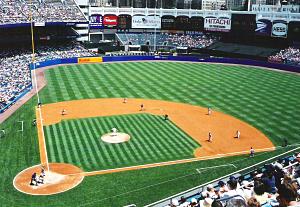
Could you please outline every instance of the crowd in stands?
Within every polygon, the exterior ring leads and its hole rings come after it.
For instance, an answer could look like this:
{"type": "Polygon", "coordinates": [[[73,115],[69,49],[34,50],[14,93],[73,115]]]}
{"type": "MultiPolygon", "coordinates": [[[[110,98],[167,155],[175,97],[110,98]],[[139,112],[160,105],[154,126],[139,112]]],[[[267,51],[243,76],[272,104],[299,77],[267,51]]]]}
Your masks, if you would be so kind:
{"type": "Polygon", "coordinates": [[[79,8],[73,0],[38,0],[30,2],[23,0],[0,0],[0,25],[3,24],[29,23],[31,14],[34,22],[85,22],[86,20],[83,14],[79,8]]]}
{"type": "Polygon", "coordinates": [[[269,62],[282,63],[283,63],[300,66],[300,50],[292,47],[289,47],[289,48],[282,50],[278,53],[274,55],[269,57],[269,62]]]}
{"type": "Polygon", "coordinates": [[[221,180],[215,185],[209,184],[204,191],[194,196],[188,198],[182,197],[179,199],[172,199],[167,207],[245,207],[274,207],[276,206],[281,207],[300,206],[300,153],[283,159],[280,159],[273,163],[265,166],[248,174],[235,177],[231,176],[226,180],[221,180]]]}
{"type": "MultiPolygon", "coordinates": [[[[200,33],[202,34],[177,34],[161,33],[157,33],[156,36],[156,45],[159,46],[181,47],[198,48],[204,48],[209,46],[214,43],[217,39],[216,37],[206,34],[200,33]]],[[[152,33],[118,33],[117,36],[123,45],[154,45],[155,35],[152,33]]]]}
{"type": "MultiPolygon", "coordinates": [[[[32,56],[30,50],[22,49],[14,50],[10,50],[6,51],[0,51],[0,110],[2,109],[7,105],[13,102],[16,97],[17,97],[25,90],[31,85],[31,76],[29,66],[32,60],[32,56]]],[[[43,61],[63,58],[80,57],[95,56],[95,53],[89,51],[80,45],[75,43],[67,45],[54,47],[52,46],[42,46],[37,48],[35,57],[37,62],[43,61]]]]}

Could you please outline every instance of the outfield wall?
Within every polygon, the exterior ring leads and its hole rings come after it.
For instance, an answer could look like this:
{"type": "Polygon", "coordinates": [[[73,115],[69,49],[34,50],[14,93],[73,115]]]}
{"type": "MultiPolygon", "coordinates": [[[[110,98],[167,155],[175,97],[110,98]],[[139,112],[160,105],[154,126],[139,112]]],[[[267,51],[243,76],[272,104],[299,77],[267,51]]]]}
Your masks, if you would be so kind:
{"type": "Polygon", "coordinates": [[[227,58],[209,57],[211,58],[203,58],[195,56],[105,56],[103,57],[88,57],[80,58],[74,57],[76,58],[60,59],[52,60],[41,62],[36,63],[34,68],[32,64],[30,66],[31,69],[35,69],[45,67],[63,64],[81,64],[92,63],[111,62],[134,61],[151,61],[155,60],[178,61],[201,62],[221,63],[228,64],[235,64],[264,67],[281,70],[295,72],[300,73],[300,67],[290,65],[282,64],[271,63],[263,61],[251,60],[247,59],[227,58]]]}

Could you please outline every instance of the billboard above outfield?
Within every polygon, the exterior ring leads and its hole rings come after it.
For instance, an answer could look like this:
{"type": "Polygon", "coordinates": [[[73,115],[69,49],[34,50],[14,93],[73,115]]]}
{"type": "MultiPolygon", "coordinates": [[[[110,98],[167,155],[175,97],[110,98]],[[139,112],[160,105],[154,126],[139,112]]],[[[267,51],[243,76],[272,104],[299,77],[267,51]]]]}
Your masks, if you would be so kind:
{"type": "Polygon", "coordinates": [[[267,19],[257,19],[256,21],[256,25],[255,34],[261,36],[269,36],[271,35],[272,25],[271,21],[267,19]]]}
{"type": "Polygon", "coordinates": [[[132,19],[130,15],[119,15],[118,18],[118,29],[123,30],[130,29],[131,27],[132,19]]]}
{"type": "Polygon", "coordinates": [[[175,26],[176,25],[175,18],[174,16],[166,15],[168,16],[163,16],[161,19],[161,29],[166,30],[172,30],[176,29],[175,26]]]}
{"type": "Polygon", "coordinates": [[[103,24],[105,28],[116,28],[118,24],[118,17],[115,15],[104,15],[103,20],[103,24]]]}
{"type": "Polygon", "coordinates": [[[288,29],[288,23],[284,20],[274,20],[272,24],[272,31],[271,36],[274,37],[286,38],[287,37],[288,29]]]}
{"type": "Polygon", "coordinates": [[[227,14],[222,15],[221,13],[220,15],[206,16],[204,18],[204,30],[209,31],[229,32],[230,32],[231,28],[231,14],[225,15],[227,14]]]}
{"type": "Polygon", "coordinates": [[[91,15],[90,18],[90,29],[102,29],[104,27],[103,24],[103,16],[98,14],[93,14],[95,15],[91,15]]]}
{"type": "Polygon", "coordinates": [[[149,29],[153,28],[160,29],[161,27],[161,18],[158,16],[133,16],[132,19],[132,28],[138,28],[145,29],[149,28],[149,29]]]}

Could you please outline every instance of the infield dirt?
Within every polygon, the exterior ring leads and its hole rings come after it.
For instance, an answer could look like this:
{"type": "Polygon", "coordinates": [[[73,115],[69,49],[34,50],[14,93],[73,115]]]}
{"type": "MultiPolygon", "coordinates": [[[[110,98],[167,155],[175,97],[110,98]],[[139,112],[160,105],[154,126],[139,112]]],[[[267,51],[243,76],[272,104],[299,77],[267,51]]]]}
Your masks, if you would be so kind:
{"type": "Polygon", "coordinates": [[[62,120],[104,116],[120,115],[142,113],[147,113],[161,116],[168,114],[170,120],[199,143],[201,147],[197,148],[194,153],[195,157],[209,156],[213,155],[234,153],[239,152],[248,152],[252,146],[255,149],[271,149],[274,147],[271,141],[260,131],[246,123],[229,115],[220,112],[214,111],[211,115],[207,115],[207,108],[187,104],[156,100],[134,99],[128,99],[127,103],[123,103],[123,99],[119,98],[113,98],[111,99],[88,99],[82,100],[61,102],[43,105],[42,112],[43,122],[44,126],[50,125],[58,123],[62,120]],[[212,143],[207,141],[209,132],[211,132],[213,137],[212,143]],[[238,129],[241,133],[240,139],[234,138],[238,129]],[[62,109],[66,109],[66,115],[61,115],[62,109]],[[144,110],[141,111],[141,104],[144,104],[144,110]]]}

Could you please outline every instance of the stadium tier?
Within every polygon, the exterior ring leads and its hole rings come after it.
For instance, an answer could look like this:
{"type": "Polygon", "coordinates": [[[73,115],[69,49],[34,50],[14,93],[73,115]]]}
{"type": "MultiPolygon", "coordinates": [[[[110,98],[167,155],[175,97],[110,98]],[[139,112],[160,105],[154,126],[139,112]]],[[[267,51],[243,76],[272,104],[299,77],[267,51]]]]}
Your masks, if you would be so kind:
{"type": "Polygon", "coordinates": [[[210,45],[214,43],[217,39],[217,37],[213,37],[212,35],[206,34],[191,35],[181,34],[176,34],[160,33],[156,34],[156,41],[154,36],[155,36],[153,33],[146,34],[140,33],[116,33],[116,37],[121,41],[122,45],[152,45],[156,44],[158,46],[166,46],[175,48],[177,47],[200,48],[208,47],[210,45]],[[154,40],[157,42],[154,43],[154,40]]]}
{"type": "MultiPolygon", "coordinates": [[[[16,50],[10,49],[11,50],[2,51],[0,54],[0,68],[1,66],[0,75],[0,111],[7,108],[10,105],[15,102],[17,98],[25,92],[32,87],[31,73],[30,72],[29,66],[32,61],[32,56],[29,49],[23,49],[21,48],[16,50]]],[[[93,56],[96,54],[83,48],[80,44],[74,43],[73,44],[57,46],[41,46],[37,48],[36,52],[35,61],[40,62],[58,59],[76,57],[86,57],[93,56]]]]}
{"type": "Polygon", "coordinates": [[[28,1],[10,0],[4,0],[0,2],[1,7],[0,12],[0,25],[13,24],[30,23],[30,19],[32,14],[33,21],[37,23],[54,22],[87,22],[83,14],[79,8],[73,0],[57,1],[53,0],[37,1],[31,1],[33,2],[28,1]]]}

